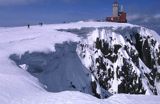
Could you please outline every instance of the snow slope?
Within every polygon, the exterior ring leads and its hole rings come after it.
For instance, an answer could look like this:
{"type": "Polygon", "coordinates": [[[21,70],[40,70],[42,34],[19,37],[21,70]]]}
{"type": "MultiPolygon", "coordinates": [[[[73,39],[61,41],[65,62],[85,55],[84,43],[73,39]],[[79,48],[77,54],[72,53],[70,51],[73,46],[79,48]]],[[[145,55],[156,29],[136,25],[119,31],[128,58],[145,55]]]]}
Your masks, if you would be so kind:
{"type": "Polygon", "coordinates": [[[29,30],[25,28],[17,28],[11,29],[13,28],[9,29],[5,29],[1,31],[0,36],[1,41],[0,46],[1,51],[0,52],[0,81],[1,79],[0,88],[1,96],[2,96],[0,101],[6,101],[11,100],[15,98],[32,95],[32,93],[42,92],[46,92],[45,91],[41,86],[41,85],[36,78],[32,77],[30,74],[25,71],[18,68],[16,64],[12,61],[9,58],[10,55],[15,53],[20,55],[27,51],[31,52],[36,51],[45,52],[54,51],[54,44],[57,43],[62,43],[65,41],[69,41],[73,39],[75,39],[73,41],[77,40],[78,39],[76,36],[69,34],[67,37],[65,34],[52,30],[45,31],[40,28],[39,30],[35,29],[32,30],[32,29],[29,30]],[[60,35],[55,35],[58,34],[60,35]],[[63,37],[65,38],[60,38],[63,37]]]}
{"type": "MultiPolygon", "coordinates": [[[[5,28],[0,28],[0,90],[0,102],[3,104],[76,104],[80,103],[87,104],[120,104],[124,103],[125,104],[134,104],[138,103],[159,104],[156,102],[160,102],[159,96],[144,96],[118,95],[112,95],[109,99],[101,100],[94,97],[90,95],[84,94],[76,91],[82,91],[81,87],[85,85],[88,87],[86,91],[81,92],[92,94],[94,93],[91,90],[91,86],[87,85],[90,81],[92,81],[91,77],[87,77],[83,74],[89,73],[89,76],[93,75],[86,70],[87,66],[85,68],[82,64],[76,53],[75,44],[71,49],[68,47],[73,45],[69,43],[74,43],[78,44],[84,37],[84,36],[74,34],[69,32],[57,31],[57,29],[75,29],[75,28],[79,29],[82,27],[90,27],[94,28],[101,27],[120,28],[131,27],[136,27],[136,26],[129,24],[108,23],[102,22],[80,22],[76,23],[64,24],[46,25],[42,26],[43,27],[37,26],[31,26],[30,30],[25,27],[5,28]],[[40,74],[34,73],[31,74],[27,72],[29,66],[24,63],[26,62],[30,62],[26,59],[25,61],[20,59],[25,57],[24,54],[31,55],[33,53],[43,53],[46,55],[54,54],[53,59],[48,56],[42,60],[39,64],[43,66],[44,65],[46,69],[44,73],[40,74]],[[56,92],[56,91],[73,90],[71,91],[56,93],[47,92],[46,90],[50,90],[56,92]],[[46,68],[46,65],[49,65],[48,62],[52,60],[53,62],[50,63],[54,70],[52,72],[50,68],[46,68]],[[11,60],[11,55],[15,55],[19,58],[16,60],[11,60]],[[69,84],[77,88],[75,92],[73,88],[66,88],[69,84]],[[72,83],[72,85],[70,81],[67,82],[67,80],[73,80],[72,83]],[[56,81],[55,86],[51,83],[56,81]],[[54,66],[59,64],[58,68],[54,66]],[[150,99],[150,101],[146,101],[146,99],[150,99]],[[60,45],[56,48],[57,44],[60,45]],[[16,63],[17,60],[20,64],[16,63]],[[50,81],[44,81],[48,79],[50,81]],[[49,86],[52,88],[47,88],[49,86]],[[47,59],[51,59],[48,61],[47,59]],[[20,65],[19,67],[16,65],[20,65]],[[57,69],[57,71],[53,72],[57,69]],[[76,74],[73,72],[77,72],[76,74]],[[59,87],[62,86],[62,88],[59,87]]],[[[100,93],[99,90],[105,90],[100,88],[96,90],[100,93]]],[[[96,82],[96,85],[99,86],[99,82],[96,82]]],[[[40,57],[34,56],[38,59],[40,57]]],[[[37,61],[34,64],[35,65],[37,65],[37,61]]],[[[154,36],[158,37],[157,35],[154,36]]]]}

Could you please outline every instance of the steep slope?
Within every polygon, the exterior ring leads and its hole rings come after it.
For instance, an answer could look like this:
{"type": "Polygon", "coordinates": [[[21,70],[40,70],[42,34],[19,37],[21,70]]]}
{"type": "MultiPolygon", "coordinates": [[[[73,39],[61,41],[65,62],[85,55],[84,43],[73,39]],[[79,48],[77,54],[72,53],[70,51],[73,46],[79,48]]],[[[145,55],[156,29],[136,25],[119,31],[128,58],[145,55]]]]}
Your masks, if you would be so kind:
{"type": "Polygon", "coordinates": [[[27,103],[35,104],[66,103],[86,103],[90,104],[91,103],[95,104],[100,103],[118,104],[122,102],[127,104],[132,102],[131,100],[142,102],[146,99],[150,98],[153,104],[159,100],[157,100],[159,96],[141,96],[142,100],[133,96],[127,95],[114,95],[108,99],[104,100],[99,100],[89,95],[93,95],[99,98],[104,98],[116,93],[146,94],[158,94],[159,78],[159,36],[154,32],[148,29],[129,24],[124,24],[100,22],[79,22],[77,23],[61,24],[38,26],[31,26],[30,30],[25,27],[7,28],[0,28],[0,81],[2,82],[0,85],[0,101],[4,104],[29,104],[27,103]],[[68,90],[68,92],[54,93],[55,92],[65,91],[68,90]],[[87,93],[86,95],[79,92],[87,93]],[[73,91],[80,91],[78,92],[71,92],[73,91]],[[150,59],[153,61],[148,61],[150,59]],[[148,60],[148,56],[150,56],[148,60]]]}
{"type": "Polygon", "coordinates": [[[19,56],[15,54],[10,56],[10,58],[16,62],[18,66],[22,67],[22,66],[26,65],[27,66],[26,70],[39,79],[40,82],[45,85],[45,87],[48,91],[53,92],[58,92],[68,90],[76,90],[87,93],[92,94],[91,91],[90,85],[91,79],[90,74],[86,68],[84,67],[79,58],[76,52],[77,43],[71,42],[66,42],[62,44],[56,44],[55,47],[56,52],[45,53],[35,52],[31,53],[27,52],[21,56],[19,58],[19,56]]]}
{"type": "Polygon", "coordinates": [[[107,28],[103,27],[105,28],[96,28],[88,34],[88,38],[83,40],[79,45],[77,51],[84,65],[92,72],[95,77],[96,81],[100,84],[101,87],[107,90],[111,93],[119,93],[142,94],[152,94],[157,95],[159,92],[158,84],[159,84],[159,65],[160,55],[159,57],[160,47],[159,42],[157,38],[159,38],[159,37],[156,33],[151,30],[142,27],[138,27],[114,28],[107,28]]]}

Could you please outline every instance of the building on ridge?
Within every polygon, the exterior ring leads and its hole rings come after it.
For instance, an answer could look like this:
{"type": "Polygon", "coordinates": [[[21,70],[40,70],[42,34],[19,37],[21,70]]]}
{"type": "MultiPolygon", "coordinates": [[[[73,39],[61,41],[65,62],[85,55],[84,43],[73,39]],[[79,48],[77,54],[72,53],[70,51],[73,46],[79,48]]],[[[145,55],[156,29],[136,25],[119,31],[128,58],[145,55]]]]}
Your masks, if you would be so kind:
{"type": "Polygon", "coordinates": [[[111,17],[107,17],[106,20],[106,21],[111,22],[116,22],[123,23],[127,23],[127,14],[124,10],[124,9],[122,5],[120,6],[117,0],[115,0],[113,4],[113,12],[111,17]]]}

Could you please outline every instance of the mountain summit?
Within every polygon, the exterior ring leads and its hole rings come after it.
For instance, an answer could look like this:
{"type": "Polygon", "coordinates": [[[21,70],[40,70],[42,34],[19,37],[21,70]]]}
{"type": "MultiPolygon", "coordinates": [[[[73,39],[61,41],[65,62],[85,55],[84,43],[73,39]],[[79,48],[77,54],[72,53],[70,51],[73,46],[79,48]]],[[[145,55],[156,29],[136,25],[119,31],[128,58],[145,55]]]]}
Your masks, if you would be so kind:
{"type": "MultiPolygon", "coordinates": [[[[140,26],[124,23],[98,22],[82,22],[63,24],[58,24],[38,26],[32,26],[28,29],[27,27],[3,28],[0,28],[0,63],[1,67],[0,72],[0,80],[3,84],[0,84],[0,101],[3,101],[3,104],[8,104],[8,101],[13,101],[9,103],[19,102],[23,99],[26,101],[22,103],[27,104],[28,100],[29,99],[34,102],[40,97],[42,101],[45,100],[49,101],[50,98],[55,98],[56,93],[61,94],[57,96],[63,97],[63,94],[74,96],[70,91],[77,91],[92,95],[98,98],[107,98],[111,96],[110,100],[119,96],[114,94],[122,94],[123,96],[131,96],[126,94],[160,95],[160,68],[159,70],[160,62],[160,36],[154,31],[140,26]],[[69,91],[65,93],[57,93],[62,91],[69,91]],[[55,92],[52,94],[48,92],[55,92]]],[[[81,96],[78,92],[74,95],[81,96]]],[[[88,95],[83,97],[89,99],[88,95]]]]}

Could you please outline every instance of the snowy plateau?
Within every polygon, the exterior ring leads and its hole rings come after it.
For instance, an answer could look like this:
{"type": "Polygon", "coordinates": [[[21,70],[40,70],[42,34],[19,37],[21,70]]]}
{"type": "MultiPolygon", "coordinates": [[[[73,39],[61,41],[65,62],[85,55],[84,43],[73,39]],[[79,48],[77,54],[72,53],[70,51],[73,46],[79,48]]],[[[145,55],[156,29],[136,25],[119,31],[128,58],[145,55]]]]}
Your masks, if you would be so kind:
{"type": "Polygon", "coordinates": [[[28,29],[27,27],[17,27],[7,28],[1,27],[0,30],[0,104],[160,104],[160,36],[155,31],[139,26],[126,23],[95,22],[86,22],[80,21],[80,22],[60,24],[54,24],[39,26],[32,26],[28,29]]]}

